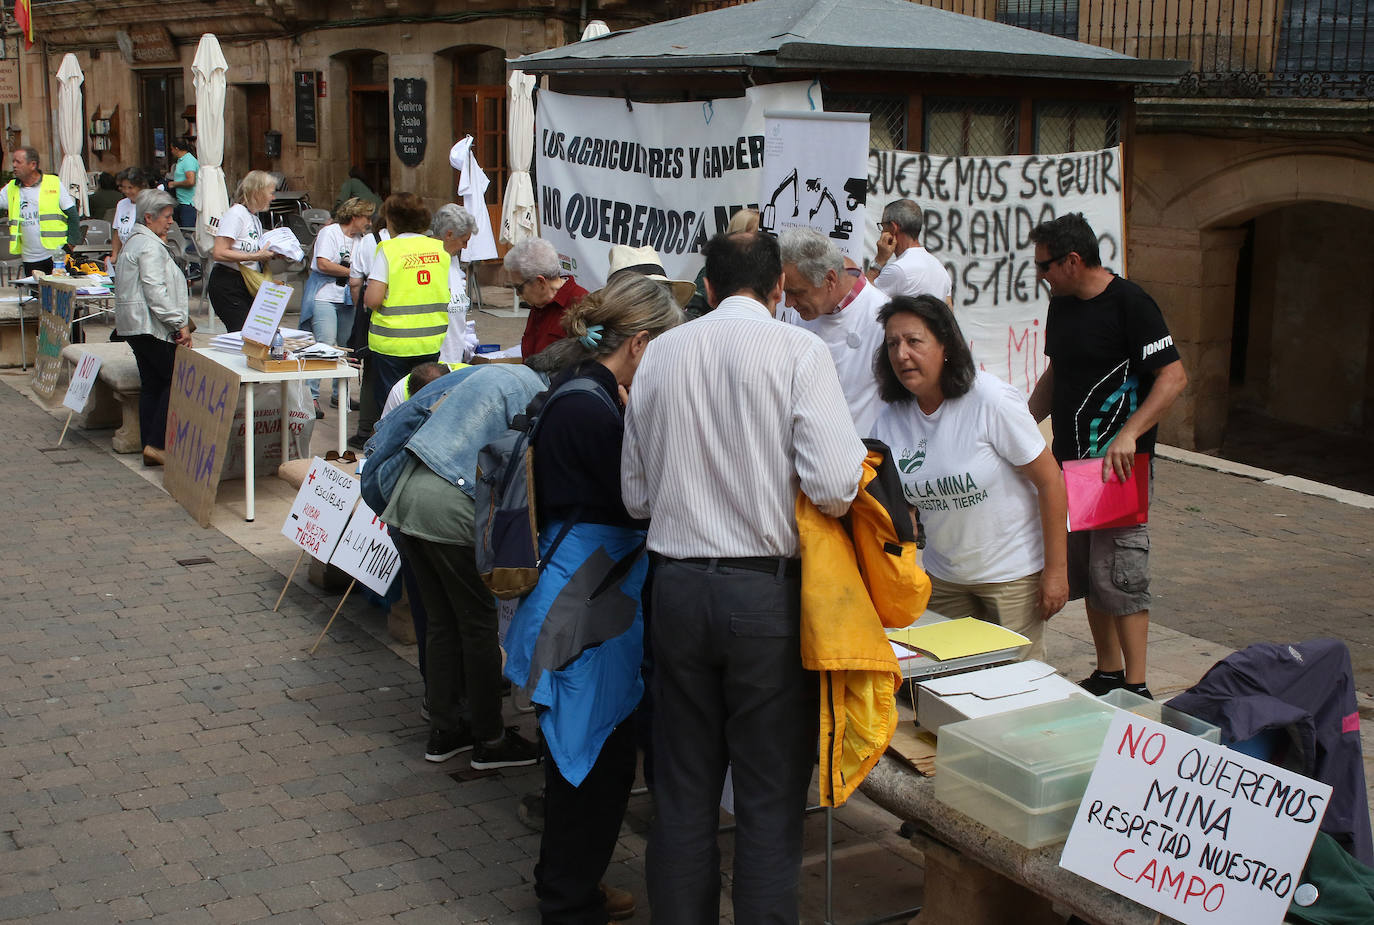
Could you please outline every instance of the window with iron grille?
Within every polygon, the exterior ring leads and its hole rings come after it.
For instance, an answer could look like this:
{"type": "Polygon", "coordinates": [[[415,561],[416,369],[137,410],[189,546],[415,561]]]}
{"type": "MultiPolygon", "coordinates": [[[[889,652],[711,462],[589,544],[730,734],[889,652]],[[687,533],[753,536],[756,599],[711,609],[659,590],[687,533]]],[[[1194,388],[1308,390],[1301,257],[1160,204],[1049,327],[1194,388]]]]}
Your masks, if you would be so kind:
{"type": "Polygon", "coordinates": [[[1120,108],[1116,104],[1085,102],[1046,102],[1037,102],[1035,109],[1035,152],[1043,154],[1053,154],[1093,150],[1114,146],[1119,143],[1120,123],[1120,108]]]}
{"type": "Polygon", "coordinates": [[[995,98],[933,98],[926,101],[924,122],[925,136],[922,150],[930,154],[964,156],[1005,156],[1017,153],[1017,107],[1014,101],[995,98]]]}
{"type": "Polygon", "coordinates": [[[870,148],[877,150],[906,150],[908,99],[904,96],[839,93],[827,90],[824,95],[825,107],[828,111],[866,113],[870,114],[870,148]]]}
{"type": "Polygon", "coordinates": [[[1078,39],[1078,0],[997,0],[995,15],[998,22],[1043,33],[1073,39],[1078,39]]]}
{"type": "Polygon", "coordinates": [[[1374,71],[1374,40],[1369,3],[1364,0],[1289,0],[1283,7],[1275,71],[1280,74],[1323,72],[1338,74],[1369,74],[1374,71]]]}

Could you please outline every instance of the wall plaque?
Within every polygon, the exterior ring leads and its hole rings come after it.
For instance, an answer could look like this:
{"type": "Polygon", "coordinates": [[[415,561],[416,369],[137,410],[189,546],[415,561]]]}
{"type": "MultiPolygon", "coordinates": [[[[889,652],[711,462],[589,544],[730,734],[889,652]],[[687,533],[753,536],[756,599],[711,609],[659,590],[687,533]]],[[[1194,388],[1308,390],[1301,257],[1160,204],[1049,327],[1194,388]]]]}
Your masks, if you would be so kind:
{"type": "Polygon", "coordinates": [[[398,157],[407,167],[416,167],[423,161],[427,143],[426,80],[421,78],[393,78],[393,109],[394,145],[398,157]]]}

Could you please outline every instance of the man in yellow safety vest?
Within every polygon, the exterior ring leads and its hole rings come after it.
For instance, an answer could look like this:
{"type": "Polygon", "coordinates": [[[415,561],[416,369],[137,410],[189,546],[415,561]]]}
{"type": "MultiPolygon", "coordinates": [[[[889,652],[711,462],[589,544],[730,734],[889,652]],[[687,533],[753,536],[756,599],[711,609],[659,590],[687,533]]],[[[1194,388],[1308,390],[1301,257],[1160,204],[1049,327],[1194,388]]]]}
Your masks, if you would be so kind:
{"type": "Polygon", "coordinates": [[[54,257],[61,259],[64,253],[70,253],[81,237],[77,202],[56,175],[42,173],[37,150],[29,145],[14,149],[12,160],[13,180],[5,186],[11,255],[21,255],[24,272],[27,276],[37,270],[49,273],[54,269],[54,257]]]}

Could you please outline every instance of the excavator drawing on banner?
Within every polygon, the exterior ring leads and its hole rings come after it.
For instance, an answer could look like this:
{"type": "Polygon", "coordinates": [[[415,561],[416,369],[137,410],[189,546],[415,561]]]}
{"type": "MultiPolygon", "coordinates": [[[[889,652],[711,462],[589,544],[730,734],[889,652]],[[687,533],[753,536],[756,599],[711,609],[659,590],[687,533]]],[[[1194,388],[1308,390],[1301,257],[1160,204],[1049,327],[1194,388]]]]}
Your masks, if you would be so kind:
{"type": "Polygon", "coordinates": [[[834,212],[834,217],[832,229],[829,233],[830,238],[840,240],[848,240],[853,229],[852,221],[846,220],[841,220],[837,202],[828,187],[823,185],[822,181],[818,178],[807,182],[808,190],[814,191],[819,188],[820,193],[815,206],[809,211],[808,220],[814,219],[828,200],[834,212]]]}
{"type": "Polygon", "coordinates": [[[790,173],[778,186],[773,193],[768,204],[764,208],[760,221],[760,229],[767,231],[776,231],[776,201],[785,189],[791,185],[794,202],[792,217],[797,217],[799,213],[798,177],[798,169],[794,167],[790,173]]]}

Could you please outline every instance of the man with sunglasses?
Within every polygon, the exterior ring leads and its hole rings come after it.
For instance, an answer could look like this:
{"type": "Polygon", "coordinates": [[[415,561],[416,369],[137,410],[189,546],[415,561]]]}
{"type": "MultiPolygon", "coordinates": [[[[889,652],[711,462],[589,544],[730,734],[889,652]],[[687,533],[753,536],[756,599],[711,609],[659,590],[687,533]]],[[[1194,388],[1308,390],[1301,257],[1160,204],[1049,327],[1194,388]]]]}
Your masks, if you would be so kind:
{"type": "Polygon", "coordinates": [[[891,297],[930,294],[952,305],[952,280],[944,265],[919,243],[923,221],[921,208],[912,200],[904,199],[891,202],[884,209],[879,227],[879,237],[876,248],[876,259],[870,266],[868,276],[877,288],[891,297]]]}
{"type": "MultiPolygon", "coordinates": [[[[1158,422],[1185,388],[1188,378],[1158,305],[1139,287],[1101,266],[1097,235],[1080,212],[1042,223],[1031,232],[1037,275],[1050,289],[1045,352],[1049,361],[1028,402],[1036,421],[1052,415],[1053,453],[1059,461],[1101,457],[1103,481],[1129,478],[1138,452],[1152,460],[1158,422]]],[[[1146,697],[1146,655],[1150,604],[1147,524],[1069,533],[1068,552],[1070,599],[1084,598],[1097,656],[1097,669],[1080,684],[1096,696],[1121,687],[1146,697]]]]}
{"type": "Polygon", "coordinates": [[[521,342],[522,357],[532,356],[566,336],[560,322],[565,312],[580,301],[588,292],[571,276],[563,276],[558,251],[544,238],[528,238],[513,246],[504,259],[504,267],[515,281],[517,295],[531,307],[521,342]]]}

